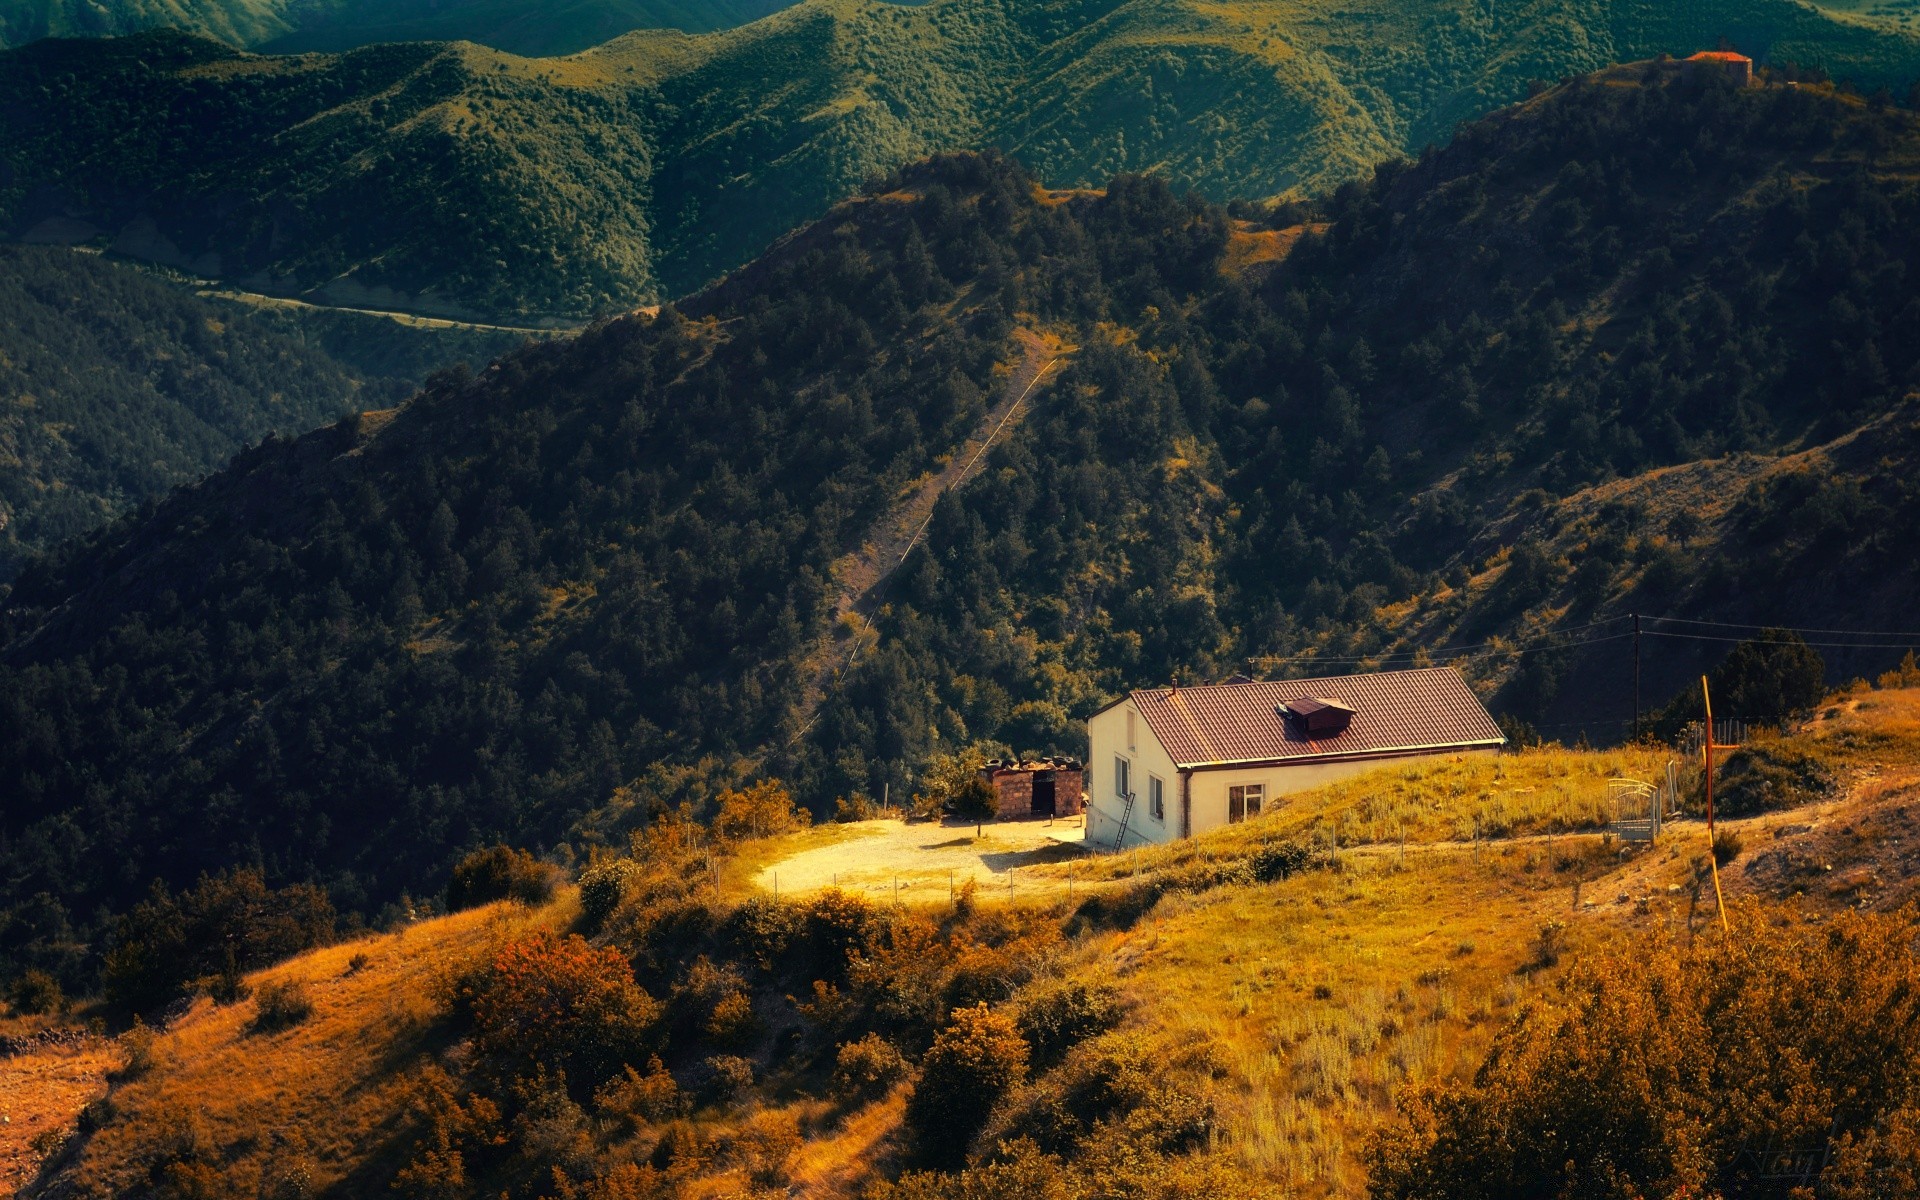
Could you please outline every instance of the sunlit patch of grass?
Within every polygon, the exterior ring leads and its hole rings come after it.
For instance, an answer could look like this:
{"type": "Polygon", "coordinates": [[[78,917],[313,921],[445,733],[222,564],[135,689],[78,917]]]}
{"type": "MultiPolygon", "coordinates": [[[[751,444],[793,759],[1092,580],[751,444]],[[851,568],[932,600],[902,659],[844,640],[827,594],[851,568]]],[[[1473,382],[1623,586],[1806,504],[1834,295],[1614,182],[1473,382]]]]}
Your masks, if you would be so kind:
{"type": "Polygon", "coordinates": [[[1086,881],[1122,879],[1228,859],[1244,858],[1273,843],[1294,839],[1327,854],[1355,845],[1419,844],[1601,831],[1611,818],[1605,793],[1608,779],[1627,777],[1652,782],[1660,778],[1673,754],[1663,750],[1629,747],[1601,752],[1544,748],[1503,755],[1426,760],[1392,766],[1308,792],[1276,799],[1260,818],[1192,839],[1095,857],[1074,869],[1086,881]]]}
{"type": "MultiPolygon", "coordinates": [[[[1497,1027],[1546,976],[1531,965],[1544,889],[1555,886],[1529,870],[1519,847],[1480,856],[1459,849],[1424,856],[1406,870],[1383,858],[1349,861],[1340,872],[1309,872],[1269,887],[1167,897],[1129,932],[1091,939],[1081,950],[1089,965],[1110,967],[1132,1004],[1129,1026],[1152,1043],[1155,1061],[1177,1062],[1176,1049],[1198,1040],[1209,1047],[1213,1077],[1189,1082],[1214,1097],[1224,1147],[1252,1169],[1306,1195],[1356,1194],[1362,1187],[1356,1152],[1408,1085],[1469,1073],[1482,1059],[1497,1027]]],[[[1565,958],[1576,958],[1615,935],[1609,927],[1591,921],[1566,932],[1565,958]]]]}
{"type": "Polygon", "coordinates": [[[82,1196],[124,1195],[149,1188],[151,1171],[182,1138],[221,1149],[218,1171],[225,1194],[268,1194],[278,1160],[294,1146],[317,1191],[340,1182],[394,1135],[408,1116],[413,1063],[434,1044],[454,976],[503,941],[533,927],[552,928],[572,922],[576,909],[571,894],[534,911],[505,901],[327,948],[248,976],[256,995],[264,983],[298,984],[314,1008],[304,1021],[275,1033],[257,1030],[254,1000],[218,1007],[205,998],[153,1043],[151,1069],[116,1090],[110,1100],[117,1117],[93,1136],[71,1169],[71,1193],[82,1196]]]}

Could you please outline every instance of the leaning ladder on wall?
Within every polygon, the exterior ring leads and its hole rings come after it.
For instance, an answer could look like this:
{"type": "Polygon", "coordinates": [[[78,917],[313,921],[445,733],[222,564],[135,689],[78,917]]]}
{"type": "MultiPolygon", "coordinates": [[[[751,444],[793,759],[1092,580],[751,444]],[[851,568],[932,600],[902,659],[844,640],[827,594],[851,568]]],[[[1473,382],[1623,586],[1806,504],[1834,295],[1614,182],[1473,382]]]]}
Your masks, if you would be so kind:
{"type": "Polygon", "coordinates": [[[1124,848],[1124,839],[1128,831],[1131,814],[1134,808],[1136,794],[1130,791],[1126,794],[1123,812],[1113,850],[1118,851],[1124,848]]]}

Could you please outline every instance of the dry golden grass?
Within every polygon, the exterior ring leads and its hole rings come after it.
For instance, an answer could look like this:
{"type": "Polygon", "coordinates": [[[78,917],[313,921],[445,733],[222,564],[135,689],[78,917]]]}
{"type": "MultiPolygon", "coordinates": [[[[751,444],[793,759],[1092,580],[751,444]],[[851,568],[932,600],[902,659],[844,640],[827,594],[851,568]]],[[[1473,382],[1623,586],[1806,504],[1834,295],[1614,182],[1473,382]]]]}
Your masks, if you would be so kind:
{"type": "Polygon", "coordinates": [[[12,1195],[34,1177],[42,1163],[72,1131],[83,1107],[107,1091],[107,1074],[119,1066],[123,1057],[114,1042],[96,1037],[76,1046],[53,1048],[0,1058],[0,1132],[0,1195],[12,1195]]]}
{"type": "MultiPolygon", "coordinates": [[[[1607,780],[1622,777],[1656,781],[1673,755],[1666,751],[1631,747],[1597,752],[1548,747],[1495,756],[1437,759],[1389,767],[1319,789],[1277,799],[1260,818],[1195,839],[1094,858],[1074,868],[1088,882],[1123,878],[1215,859],[1244,856],[1273,841],[1299,840],[1323,853],[1357,845],[1406,843],[1413,845],[1601,831],[1609,819],[1606,800],[1607,780]]],[[[1035,868],[1035,874],[1065,874],[1063,868],[1035,868]]]]}
{"type": "MultiPolygon", "coordinates": [[[[1654,751],[1543,751],[1394,768],[1296,797],[1259,820],[1178,845],[1076,862],[1076,884],[1117,891],[1161,873],[1180,881],[1125,929],[1093,928],[1062,943],[1041,971],[1115,985],[1129,1003],[1122,1030],[1170,1080],[1211,1097],[1217,1118],[1213,1152],[1301,1197],[1363,1195],[1362,1149],[1410,1085],[1471,1073],[1515,1008],[1545,991],[1564,962],[1602,952],[1636,929],[1680,936],[1712,917],[1712,891],[1698,888],[1705,845],[1697,822],[1680,826],[1657,848],[1627,852],[1592,832],[1608,777],[1651,777],[1667,757],[1654,751]],[[1336,869],[1316,868],[1275,883],[1187,892],[1204,863],[1245,857],[1278,838],[1312,841],[1332,829],[1341,848],[1336,869]],[[1475,827],[1507,837],[1462,843],[1475,827]]],[[[218,1009],[205,1000],[156,1044],[152,1070],[114,1092],[117,1116],[66,1169],[72,1195],[114,1196],[145,1186],[153,1159],[186,1138],[217,1151],[222,1194],[253,1195],[294,1166],[339,1195],[383,1190],[405,1130],[415,1066],[453,1035],[437,1016],[451,976],[504,937],[572,921],[576,901],[566,893],[542,911],[496,905],[316,952],[250,978],[304,983],[316,1006],[311,1019],[276,1034],[253,1033],[254,1001],[218,1009]]],[[[672,1182],[691,1198],[760,1193],[852,1198],[898,1163],[904,1090],[847,1114],[772,1063],[755,1097],[678,1120],[672,1182]]],[[[1854,791],[1810,809],[1734,823],[1751,845],[1727,870],[1729,895],[1739,892],[1747,861],[1789,842],[1782,831],[1810,827],[1839,874],[1868,798],[1910,794],[1920,771],[1920,689],[1857,692],[1834,698],[1794,740],[1819,752],[1854,791]]],[[[752,894],[757,872],[796,851],[844,844],[857,830],[829,826],[745,846],[721,867],[721,903],[752,894]]],[[[1061,866],[1021,868],[1037,885],[1014,895],[1074,926],[1061,866]]],[[[1810,903],[1857,904],[1853,891],[1810,903]]]]}
{"type": "Polygon", "coordinates": [[[1616,935],[1611,924],[1571,921],[1568,883],[1519,846],[1424,856],[1403,870],[1384,856],[1348,860],[1339,872],[1310,872],[1274,885],[1168,897],[1132,930],[1091,941],[1079,951],[1085,965],[1111,971],[1135,1006],[1129,1024],[1150,1043],[1155,1061],[1181,1062],[1183,1048],[1205,1045],[1217,1079],[1189,1081],[1214,1095],[1221,1124],[1221,1147],[1251,1170],[1305,1196],[1358,1195],[1363,1189],[1357,1153],[1407,1085],[1470,1072],[1483,1057],[1496,1028],[1551,970],[1536,960],[1541,928],[1549,919],[1569,922],[1563,956],[1587,953],[1616,935]]]}
{"type": "Polygon", "coordinates": [[[311,1018],[279,1033],[253,1033],[254,1000],[218,1007],[205,998],[154,1043],[152,1069],[112,1092],[116,1119],[94,1136],[64,1173],[69,1193],[79,1197],[119,1196],[148,1186],[150,1164],[185,1142],[217,1150],[223,1194],[265,1194],[276,1176],[299,1169],[310,1175],[315,1190],[338,1185],[353,1193],[355,1179],[372,1165],[368,1156],[402,1129],[407,1116],[413,1065],[434,1047],[434,1019],[444,1008],[450,978],[503,939],[532,927],[552,927],[572,919],[571,894],[538,911],[504,902],[428,921],[391,933],[328,947],[247,977],[255,989],[268,982],[297,981],[305,986],[315,1006],[311,1018]]]}

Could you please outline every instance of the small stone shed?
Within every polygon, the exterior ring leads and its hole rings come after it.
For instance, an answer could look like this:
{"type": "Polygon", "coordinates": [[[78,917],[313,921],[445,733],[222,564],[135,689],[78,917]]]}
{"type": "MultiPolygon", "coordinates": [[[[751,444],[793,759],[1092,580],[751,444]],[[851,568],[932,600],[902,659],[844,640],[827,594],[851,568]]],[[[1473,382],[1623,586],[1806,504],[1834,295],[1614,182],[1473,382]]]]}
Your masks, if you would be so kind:
{"type": "Polygon", "coordinates": [[[981,775],[995,792],[1000,820],[1025,819],[1031,817],[1064,817],[1080,815],[1084,809],[1084,767],[1079,761],[1067,758],[1050,757],[1031,761],[991,761],[982,768],[981,775]]]}

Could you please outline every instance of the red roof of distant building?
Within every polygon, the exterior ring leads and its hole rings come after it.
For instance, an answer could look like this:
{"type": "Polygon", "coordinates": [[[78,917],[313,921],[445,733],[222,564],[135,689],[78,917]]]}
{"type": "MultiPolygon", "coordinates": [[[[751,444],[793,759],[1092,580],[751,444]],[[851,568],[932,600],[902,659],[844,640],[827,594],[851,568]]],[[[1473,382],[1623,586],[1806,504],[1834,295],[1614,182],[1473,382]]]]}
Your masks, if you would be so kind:
{"type": "Polygon", "coordinates": [[[1751,58],[1735,52],[1725,51],[1702,51],[1690,56],[1686,61],[1710,61],[1732,63],[1751,63],[1751,58]]]}
{"type": "Polygon", "coordinates": [[[1235,683],[1136,691],[1130,695],[1158,741],[1180,768],[1216,765],[1499,746],[1507,740],[1461,675],[1453,668],[1441,667],[1308,679],[1235,683]],[[1336,736],[1310,737],[1299,721],[1288,721],[1279,709],[1291,701],[1333,699],[1354,710],[1350,723],[1336,736]]]}

